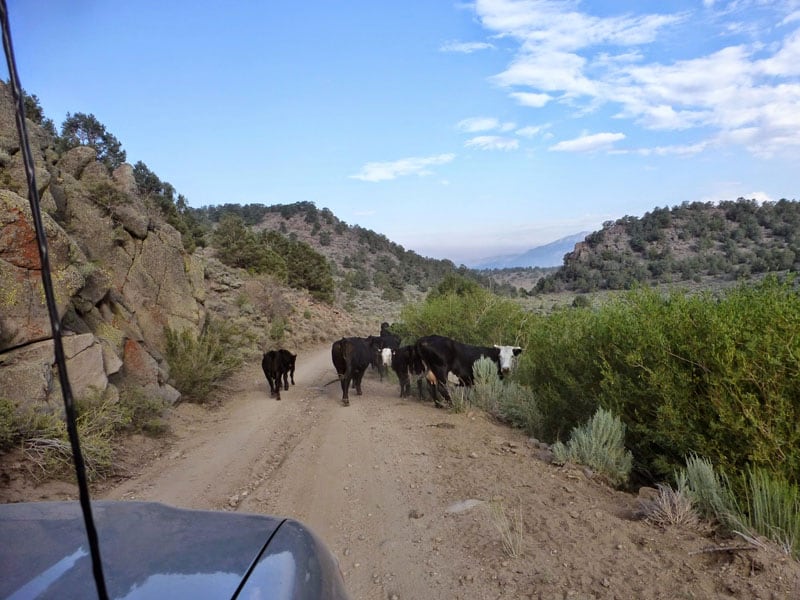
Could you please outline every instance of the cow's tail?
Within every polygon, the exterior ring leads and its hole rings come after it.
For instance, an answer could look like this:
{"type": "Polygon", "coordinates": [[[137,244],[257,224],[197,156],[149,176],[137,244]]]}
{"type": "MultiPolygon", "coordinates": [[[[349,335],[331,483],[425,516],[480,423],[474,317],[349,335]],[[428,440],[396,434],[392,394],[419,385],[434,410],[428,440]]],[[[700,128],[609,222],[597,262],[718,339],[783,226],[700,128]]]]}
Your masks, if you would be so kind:
{"type": "Polygon", "coordinates": [[[341,380],[341,377],[337,377],[337,378],[332,380],[325,384],[324,385],[323,387],[325,387],[334,383],[341,380]]]}

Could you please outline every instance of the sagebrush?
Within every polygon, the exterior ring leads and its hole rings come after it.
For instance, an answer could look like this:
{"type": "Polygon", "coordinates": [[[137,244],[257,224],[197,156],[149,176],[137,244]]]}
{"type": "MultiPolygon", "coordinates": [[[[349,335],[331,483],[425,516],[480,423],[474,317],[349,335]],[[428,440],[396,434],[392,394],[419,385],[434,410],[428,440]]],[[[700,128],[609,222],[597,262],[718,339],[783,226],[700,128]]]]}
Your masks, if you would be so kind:
{"type": "Polygon", "coordinates": [[[241,333],[234,325],[220,320],[208,319],[198,336],[188,329],[177,331],[170,328],[166,328],[166,357],[170,372],[170,380],[186,400],[201,403],[207,401],[215,387],[243,364],[240,340],[241,333]]]}
{"type": "Polygon", "coordinates": [[[605,409],[599,409],[590,421],[584,425],[573,430],[567,443],[558,442],[551,447],[557,464],[571,462],[588,466],[605,475],[612,484],[618,485],[626,482],[632,468],[632,453],[624,448],[625,428],[620,419],[605,409]]]}

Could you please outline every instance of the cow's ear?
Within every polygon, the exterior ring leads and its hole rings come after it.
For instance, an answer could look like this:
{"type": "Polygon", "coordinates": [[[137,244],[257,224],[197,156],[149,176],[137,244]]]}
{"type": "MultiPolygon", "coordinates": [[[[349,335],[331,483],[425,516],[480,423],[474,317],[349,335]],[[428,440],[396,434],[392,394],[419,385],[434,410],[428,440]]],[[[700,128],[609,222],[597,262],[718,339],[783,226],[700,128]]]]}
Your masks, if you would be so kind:
{"type": "Polygon", "coordinates": [[[515,356],[519,356],[522,352],[523,349],[520,347],[514,347],[513,350],[513,355],[515,356]]]}

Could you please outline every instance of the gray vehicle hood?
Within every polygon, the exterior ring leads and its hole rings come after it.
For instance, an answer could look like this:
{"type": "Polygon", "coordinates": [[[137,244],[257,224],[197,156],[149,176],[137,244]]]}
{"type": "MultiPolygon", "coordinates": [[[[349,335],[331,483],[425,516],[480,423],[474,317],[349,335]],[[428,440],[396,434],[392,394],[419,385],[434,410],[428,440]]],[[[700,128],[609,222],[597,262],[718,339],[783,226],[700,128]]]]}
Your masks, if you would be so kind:
{"type": "MultiPolygon", "coordinates": [[[[92,510],[99,539],[103,568],[109,597],[119,599],[185,598],[202,599],[232,598],[243,580],[247,580],[238,597],[256,599],[347,598],[337,561],[312,532],[297,521],[260,515],[176,509],[155,502],[92,502],[92,510]]],[[[0,505],[0,597],[9,599],[86,598],[97,597],[82,513],[78,502],[43,502],[0,505]]]]}

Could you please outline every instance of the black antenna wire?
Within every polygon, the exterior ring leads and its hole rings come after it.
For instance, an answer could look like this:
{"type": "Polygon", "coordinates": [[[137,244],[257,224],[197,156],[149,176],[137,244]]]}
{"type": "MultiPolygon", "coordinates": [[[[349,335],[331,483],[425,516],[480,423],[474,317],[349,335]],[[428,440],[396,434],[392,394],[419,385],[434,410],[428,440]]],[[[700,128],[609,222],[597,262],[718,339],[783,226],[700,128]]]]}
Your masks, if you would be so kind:
{"type": "Polygon", "coordinates": [[[84,462],[80,448],[72,392],[68,377],[62,341],[61,329],[53,291],[45,231],[42,223],[38,192],[35,179],[34,163],[29,144],[24,109],[24,98],[16,67],[11,38],[6,1],[0,0],[0,16],[3,44],[8,66],[10,83],[15,104],[16,120],[25,167],[28,189],[28,194],[40,255],[42,281],[50,320],[55,353],[55,358],[64,402],[66,423],[78,482],[80,500],[90,549],[95,582],[99,600],[108,600],[108,595],[102,569],[98,537],[93,519],[84,462]]]}

